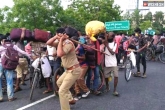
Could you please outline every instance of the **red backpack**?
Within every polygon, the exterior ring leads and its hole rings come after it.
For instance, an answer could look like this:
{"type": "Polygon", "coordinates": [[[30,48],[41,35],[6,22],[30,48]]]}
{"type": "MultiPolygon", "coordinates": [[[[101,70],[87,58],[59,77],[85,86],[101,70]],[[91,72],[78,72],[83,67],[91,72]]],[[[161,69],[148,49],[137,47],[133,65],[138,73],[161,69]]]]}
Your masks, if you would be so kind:
{"type": "Polygon", "coordinates": [[[5,53],[2,57],[1,59],[2,63],[2,67],[5,69],[11,70],[15,70],[18,64],[19,59],[18,52],[12,47],[15,46],[11,43],[6,43],[2,46],[5,48],[6,48],[6,52],[5,53]]]}

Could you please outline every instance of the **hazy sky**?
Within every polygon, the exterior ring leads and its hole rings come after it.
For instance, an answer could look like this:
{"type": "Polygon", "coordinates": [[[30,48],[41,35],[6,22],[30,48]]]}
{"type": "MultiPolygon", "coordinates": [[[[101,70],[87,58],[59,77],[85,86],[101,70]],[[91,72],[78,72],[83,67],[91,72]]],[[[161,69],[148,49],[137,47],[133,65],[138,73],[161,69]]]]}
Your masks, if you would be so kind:
{"type": "MultiPolygon", "coordinates": [[[[115,0],[115,4],[117,4],[122,8],[120,9],[124,11],[124,12],[129,9],[135,9],[136,7],[136,1],[138,0],[115,0]]],[[[161,11],[165,12],[165,7],[159,7],[145,8],[141,5],[143,5],[143,0],[139,0],[139,8],[142,9],[150,9],[151,12],[155,13],[157,11],[161,11]]],[[[13,0],[0,0],[0,8],[1,8],[7,5],[7,6],[12,7],[13,5],[13,0]]],[[[65,8],[68,3],[67,1],[72,1],[70,0],[62,0],[62,4],[63,4],[65,8]]],[[[144,14],[148,12],[149,11],[143,11],[144,14]]]]}

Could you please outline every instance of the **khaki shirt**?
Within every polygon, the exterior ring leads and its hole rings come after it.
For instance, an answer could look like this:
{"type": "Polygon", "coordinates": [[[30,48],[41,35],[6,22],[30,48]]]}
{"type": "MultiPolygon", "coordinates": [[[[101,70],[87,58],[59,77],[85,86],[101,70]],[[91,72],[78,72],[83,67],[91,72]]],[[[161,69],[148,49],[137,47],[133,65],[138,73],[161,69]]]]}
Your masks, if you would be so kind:
{"type": "Polygon", "coordinates": [[[63,67],[65,68],[69,68],[77,64],[79,64],[76,54],[74,44],[69,40],[65,40],[63,43],[63,50],[65,53],[65,55],[61,57],[63,67]]]}

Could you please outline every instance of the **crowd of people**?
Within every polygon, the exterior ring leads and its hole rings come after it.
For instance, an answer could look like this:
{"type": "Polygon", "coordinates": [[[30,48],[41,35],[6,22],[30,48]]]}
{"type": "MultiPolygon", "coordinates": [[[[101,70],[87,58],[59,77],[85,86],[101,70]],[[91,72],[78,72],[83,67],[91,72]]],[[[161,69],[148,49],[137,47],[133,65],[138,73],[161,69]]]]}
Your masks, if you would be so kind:
{"type": "MultiPolygon", "coordinates": [[[[48,55],[50,64],[52,66],[54,71],[62,65],[64,67],[65,71],[59,78],[57,82],[59,89],[58,93],[60,98],[61,110],[70,110],[70,104],[75,104],[78,99],[88,97],[89,94],[92,93],[99,96],[102,92],[97,90],[99,83],[99,70],[102,69],[104,74],[105,80],[105,84],[106,88],[104,92],[110,91],[109,82],[111,77],[114,76],[114,84],[113,95],[118,96],[120,95],[117,90],[118,78],[119,74],[118,73],[118,65],[126,61],[127,49],[130,48],[136,50],[137,73],[133,76],[138,77],[147,78],[146,65],[146,58],[145,60],[147,45],[148,47],[148,42],[147,37],[141,34],[141,30],[139,28],[135,29],[135,33],[128,37],[123,34],[115,34],[114,32],[110,32],[100,33],[94,36],[98,40],[93,41],[87,36],[78,31],[76,34],[72,35],[68,26],[65,28],[58,28],[54,36],[49,39],[44,46],[48,48],[44,54],[48,55]],[[75,96],[69,90],[74,85],[75,96]],[[140,62],[142,62],[143,67],[143,71],[140,73],[140,62]],[[81,43],[74,42],[72,39],[79,41],[81,43]],[[92,77],[93,78],[92,86],[90,81],[92,77]],[[99,50],[97,51],[91,48],[99,50]],[[125,56],[121,56],[121,52],[123,55],[125,56]],[[85,75],[87,77],[85,80],[85,75]],[[93,72],[94,76],[92,76],[93,72]]],[[[5,76],[7,84],[7,93],[9,102],[18,99],[14,97],[14,93],[22,90],[19,84],[26,85],[25,80],[28,73],[28,69],[30,64],[28,59],[34,59],[37,57],[32,54],[32,50],[33,50],[31,41],[25,45],[23,41],[24,40],[25,28],[22,28],[22,32],[21,37],[19,41],[13,42],[5,38],[1,39],[0,54],[1,54],[0,63],[0,102],[3,102],[2,86],[1,82],[3,74],[5,76]],[[11,58],[18,55],[18,64],[14,65],[13,69],[8,69],[4,68],[4,64],[5,65],[3,61],[7,55],[6,51],[11,52],[11,51],[16,53],[11,58]],[[15,85],[13,82],[13,75],[15,70],[17,78],[15,85]]],[[[45,78],[46,80],[47,89],[42,93],[48,93],[53,91],[50,82],[50,76],[45,78]]],[[[154,43],[157,41],[154,39],[154,43]]]]}

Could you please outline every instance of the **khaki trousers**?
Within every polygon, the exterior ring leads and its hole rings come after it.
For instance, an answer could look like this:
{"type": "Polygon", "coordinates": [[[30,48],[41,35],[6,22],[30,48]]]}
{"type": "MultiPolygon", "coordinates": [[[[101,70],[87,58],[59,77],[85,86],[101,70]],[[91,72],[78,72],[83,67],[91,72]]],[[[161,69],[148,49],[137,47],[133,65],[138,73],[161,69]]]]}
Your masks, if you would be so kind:
{"type": "Polygon", "coordinates": [[[87,72],[88,68],[89,67],[82,67],[82,71],[80,76],[76,82],[75,85],[75,90],[76,94],[78,94],[82,91],[81,90],[84,92],[88,92],[89,90],[87,86],[86,85],[84,78],[87,72]]]}
{"type": "Polygon", "coordinates": [[[73,98],[71,92],[69,90],[71,87],[79,77],[81,73],[81,69],[79,66],[78,68],[71,70],[66,70],[57,81],[57,84],[59,88],[59,96],[60,100],[61,110],[70,110],[69,100],[73,100],[73,98]]]}
{"type": "Polygon", "coordinates": [[[16,70],[17,74],[17,78],[21,78],[24,73],[25,75],[28,74],[28,62],[26,58],[19,58],[19,64],[17,66],[16,70]]]}

